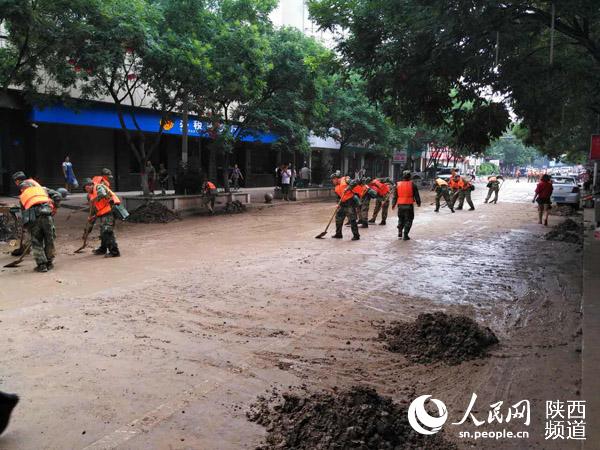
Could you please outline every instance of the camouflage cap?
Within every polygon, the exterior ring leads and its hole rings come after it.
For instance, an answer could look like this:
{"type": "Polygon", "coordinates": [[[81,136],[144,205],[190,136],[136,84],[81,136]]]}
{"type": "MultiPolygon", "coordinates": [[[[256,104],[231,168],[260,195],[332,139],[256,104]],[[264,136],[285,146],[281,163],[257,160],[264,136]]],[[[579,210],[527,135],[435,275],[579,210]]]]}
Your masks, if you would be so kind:
{"type": "Polygon", "coordinates": [[[67,189],[60,187],[62,188],[57,188],[56,191],[60,194],[63,199],[68,197],[68,193],[67,189]]]}
{"type": "Polygon", "coordinates": [[[13,181],[23,180],[27,178],[24,172],[22,171],[16,171],[12,176],[13,181]]]}
{"type": "Polygon", "coordinates": [[[93,180],[92,179],[88,177],[89,178],[85,178],[83,181],[82,187],[85,187],[87,185],[91,185],[93,184],[93,180]]]}
{"type": "Polygon", "coordinates": [[[101,173],[103,176],[112,177],[112,172],[111,170],[107,168],[103,168],[101,172],[101,173]]]}

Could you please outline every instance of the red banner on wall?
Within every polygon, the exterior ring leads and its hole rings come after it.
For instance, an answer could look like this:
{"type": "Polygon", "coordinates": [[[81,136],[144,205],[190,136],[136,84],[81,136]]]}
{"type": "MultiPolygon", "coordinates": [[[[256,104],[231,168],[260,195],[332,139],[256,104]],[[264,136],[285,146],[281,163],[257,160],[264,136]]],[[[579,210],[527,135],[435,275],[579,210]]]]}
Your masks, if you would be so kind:
{"type": "Polygon", "coordinates": [[[600,135],[596,134],[597,135],[592,135],[591,139],[590,156],[590,160],[600,160],[600,135]]]}

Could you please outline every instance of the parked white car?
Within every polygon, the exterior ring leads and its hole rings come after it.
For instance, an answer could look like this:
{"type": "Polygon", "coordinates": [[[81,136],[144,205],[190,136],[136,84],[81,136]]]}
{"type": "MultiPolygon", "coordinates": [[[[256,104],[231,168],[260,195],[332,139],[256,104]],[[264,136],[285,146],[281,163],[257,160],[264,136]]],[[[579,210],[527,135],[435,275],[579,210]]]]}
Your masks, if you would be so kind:
{"type": "Polygon", "coordinates": [[[558,205],[566,204],[579,207],[580,199],[580,188],[575,177],[556,176],[552,177],[553,189],[551,200],[558,205]]]}

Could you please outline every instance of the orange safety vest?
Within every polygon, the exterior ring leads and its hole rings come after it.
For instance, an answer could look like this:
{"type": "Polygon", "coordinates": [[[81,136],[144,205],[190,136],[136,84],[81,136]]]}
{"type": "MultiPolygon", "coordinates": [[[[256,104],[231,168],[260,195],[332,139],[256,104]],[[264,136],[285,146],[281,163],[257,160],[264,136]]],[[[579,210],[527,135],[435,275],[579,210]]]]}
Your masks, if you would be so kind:
{"type": "Polygon", "coordinates": [[[397,205],[410,205],[414,203],[413,181],[399,181],[396,186],[397,198],[397,205]]]}
{"type": "Polygon", "coordinates": [[[390,187],[387,183],[383,183],[378,180],[375,179],[368,185],[375,190],[380,197],[385,197],[390,191],[390,187]]]}
{"type": "Polygon", "coordinates": [[[449,185],[451,189],[462,189],[464,186],[464,182],[462,178],[461,179],[460,177],[458,181],[455,181],[452,177],[449,181],[449,185]]]}
{"type": "Polygon", "coordinates": [[[20,201],[26,211],[33,206],[46,203],[52,203],[52,202],[45,189],[38,183],[32,179],[28,179],[23,182],[25,182],[33,184],[33,186],[28,187],[23,190],[19,196],[20,201]]]}
{"type": "Polygon", "coordinates": [[[355,193],[351,190],[346,191],[348,184],[346,180],[345,179],[341,179],[339,183],[335,186],[335,191],[342,203],[347,201],[353,198],[354,194],[355,193]]]}
{"type": "Polygon", "coordinates": [[[208,181],[206,182],[207,188],[207,189],[212,190],[216,189],[216,187],[212,182],[208,181]]]}
{"type": "Polygon", "coordinates": [[[351,190],[362,199],[367,191],[368,191],[368,186],[364,185],[357,185],[351,190]]]}
{"type": "MultiPolygon", "coordinates": [[[[106,215],[112,211],[112,207],[110,203],[110,199],[106,198],[97,199],[98,196],[97,189],[98,184],[94,184],[92,192],[89,196],[89,200],[93,203],[94,207],[96,210],[96,217],[100,217],[106,215]]],[[[110,195],[113,203],[117,205],[121,203],[117,195],[109,189],[108,190],[110,195]]]]}
{"type": "Polygon", "coordinates": [[[92,178],[92,182],[95,184],[102,184],[108,187],[109,189],[111,186],[110,182],[108,178],[109,177],[101,176],[95,176],[92,178]]]}

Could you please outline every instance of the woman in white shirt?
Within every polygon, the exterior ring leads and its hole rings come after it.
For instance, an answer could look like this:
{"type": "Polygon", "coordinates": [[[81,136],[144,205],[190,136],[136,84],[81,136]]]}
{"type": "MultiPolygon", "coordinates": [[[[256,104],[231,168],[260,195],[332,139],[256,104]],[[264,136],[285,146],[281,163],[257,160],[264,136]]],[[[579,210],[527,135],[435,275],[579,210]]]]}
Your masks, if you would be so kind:
{"type": "Polygon", "coordinates": [[[283,199],[286,201],[289,201],[289,196],[290,186],[292,175],[292,173],[288,166],[284,165],[281,171],[281,183],[283,199]]]}

